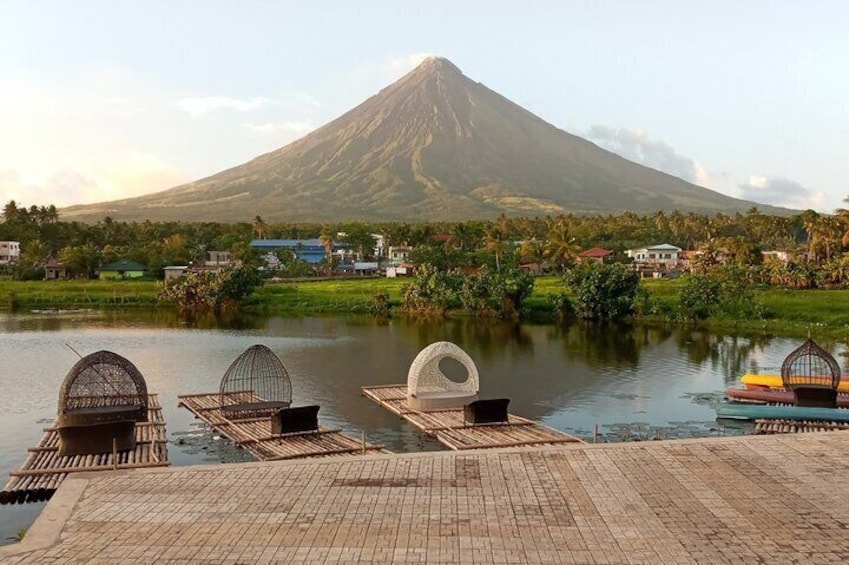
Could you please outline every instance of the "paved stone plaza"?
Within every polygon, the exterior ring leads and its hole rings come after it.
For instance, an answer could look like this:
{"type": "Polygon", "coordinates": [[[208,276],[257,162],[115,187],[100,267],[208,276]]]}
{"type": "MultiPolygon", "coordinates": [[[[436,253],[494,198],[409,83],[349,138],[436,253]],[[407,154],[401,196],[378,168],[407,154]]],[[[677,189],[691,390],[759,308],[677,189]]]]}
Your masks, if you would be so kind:
{"type": "Polygon", "coordinates": [[[0,549],[2,563],[518,563],[709,563],[849,563],[849,432],[825,433],[562,447],[558,448],[392,455],[282,463],[254,463],[93,474],[67,480],[28,533],[24,544],[0,549]]]}

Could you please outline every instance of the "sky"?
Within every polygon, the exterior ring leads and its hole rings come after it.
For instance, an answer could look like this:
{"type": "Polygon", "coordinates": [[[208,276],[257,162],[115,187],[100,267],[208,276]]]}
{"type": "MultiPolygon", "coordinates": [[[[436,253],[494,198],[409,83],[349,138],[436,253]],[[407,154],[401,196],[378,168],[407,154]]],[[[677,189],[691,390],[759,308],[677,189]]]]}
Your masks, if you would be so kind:
{"type": "Polygon", "coordinates": [[[627,158],[729,195],[769,204],[832,213],[849,193],[849,35],[849,1],[760,0],[695,2],[675,0],[435,1],[210,0],[80,1],[0,0],[0,200],[29,205],[92,203],[151,193],[204,177],[280,147],[337,117],[405,74],[428,55],[444,56],[465,73],[563,130],[584,137],[627,158]]]}

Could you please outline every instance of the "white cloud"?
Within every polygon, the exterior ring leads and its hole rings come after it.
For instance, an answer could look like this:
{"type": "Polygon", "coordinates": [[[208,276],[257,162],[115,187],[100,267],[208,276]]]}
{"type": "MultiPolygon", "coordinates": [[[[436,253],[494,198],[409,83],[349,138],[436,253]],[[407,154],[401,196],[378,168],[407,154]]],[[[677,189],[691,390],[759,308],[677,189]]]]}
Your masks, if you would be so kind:
{"type": "Polygon", "coordinates": [[[828,198],[824,192],[810,190],[794,180],[781,177],[770,177],[766,175],[757,174],[750,176],[747,182],[739,185],[739,193],[741,198],[762,203],[796,209],[811,209],[823,212],[829,211],[828,198]]]}
{"type": "Polygon", "coordinates": [[[436,56],[435,54],[429,53],[415,53],[392,58],[381,65],[384,71],[394,74],[405,73],[416,67],[428,58],[436,56]]]}
{"type": "Polygon", "coordinates": [[[94,168],[85,170],[65,169],[56,170],[40,175],[34,172],[20,173],[13,169],[0,170],[0,191],[5,201],[14,199],[21,205],[44,205],[53,204],[59,206],[115,200],[151,193],[179,185],[192,180],[186,173],[161,161],[157,157],[147,154],[130,154],[106,167],[94,168]]]}
{"type": "Polygon", "coordinates": [[[289,121],[280,123],[247,123],[243,124],[244,127],[256,132],[263,133],[272,133],[283,132],[299,134],[304,134],[313,130],[317,127],[310,122],[302,121],[289,121]]]}
{"type": "Polygon", "coordinates": [[[206,97],[189,97],[180,99],[175,102],[177,106],[194,117],[198,117],[209,112],[220,109],[227,109],[245,112],[259,109],[273,102],[272,100],[264,97],[255,97],[248,99],[241,99],[223,96],[208,96],[206,97]]]}
{"type": "Polygon", "coordinates": [[[645,129],[639,129],[613,128],[601,125],[594,125],[584,136],[606,149],[634,162],[662,171],[698,185],[718,190],[721,182],[717,175],[709,172],[703,165],[688,157],[679,154],[670,146],[663,141],[651,139],[645,129]]]}

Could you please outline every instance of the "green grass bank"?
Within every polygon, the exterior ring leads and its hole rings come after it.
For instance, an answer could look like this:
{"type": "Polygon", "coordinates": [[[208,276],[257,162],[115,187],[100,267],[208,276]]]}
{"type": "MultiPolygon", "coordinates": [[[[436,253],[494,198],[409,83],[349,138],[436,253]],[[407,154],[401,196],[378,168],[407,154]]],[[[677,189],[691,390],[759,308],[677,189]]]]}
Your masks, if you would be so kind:
{"type": "MultiPolygon", "coordinates": [[[[849,341],[849,290],[793,290],[774,288],[756,290],[755,298],[766,314],[763,319],[737,319],[714,317],[702,322],[703,327],[725,332],[762,333],[790,336],[805,336],[810,331],[813,336],[849,341]]],[[[407,281],[400,279],[343,279],[270,283],[259,288],[248,300],[246,306],[251,311],[275,313],[367,313],[374,293],[387,292],[392,306],[401,305],[401,288],[407,281]]],[[[29,310],[91,308],[172,307],[157,301],[155,281],[24,281],[0,280],[0,308],[11,310],[16,308],[29,310]]],[[[564,290],[559,277],[549,276],[536,279],[533,293],[524,306],[534,320],[552,319],[551,297],[564,290]]],[[[649,280],[643,282],[650,302],[674,308],[680,286],[679,281],[649,280]]],[[[659,322],[668,320],[648,317],[648,321],[659,322]]]]}

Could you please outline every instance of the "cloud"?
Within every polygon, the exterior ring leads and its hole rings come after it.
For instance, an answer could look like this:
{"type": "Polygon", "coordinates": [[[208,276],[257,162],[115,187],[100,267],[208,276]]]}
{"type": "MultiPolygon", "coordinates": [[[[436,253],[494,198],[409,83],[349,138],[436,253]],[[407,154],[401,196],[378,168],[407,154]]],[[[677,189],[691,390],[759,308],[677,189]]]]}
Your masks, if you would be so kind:
{"type": "Polygon", "coordinates": [[[652,140],[644,129],[633,130],[622,128],[613,128],[601,125],[594,125],[584,136],[606,149],[634,162],[659,170],[696,184],[710,188],[716,188],[720,183],[715,174],[708,172],[704,166],[690,158],[679,154],[669,145],[659,140],[652,140]]]}
{"type": "Polygon", "coordinates": [[[757,202],[796,209],[812,209],[820,211],[828,210],[827,196],[823,192],[810,190],[794,180],[781,177],[771,177],[764,175],[751,175],[747,182],[739,185],[739,193],[741,198],[757,202]]]}
{"type": "Polygon", "coordinates": [[[437,56],[432,53],[415,53],[392,58],[382,64],[382,69],[388,73],[395,74],[406,73],[419,65],[427,58],[437,56]]]}
{"type": "Polygon", "coordinates": [[[0,191],[5,201],[16,200],[19,205],[44,205],[53,204],[59,206],[115,200],[151,193],[179,185],[192,180],[187,174],[162,162],[152,154],[129,154],[122,160],[108,167],[83,171],[71,169],[54,170],[43,177],[22,174],[14,170],[0,170],[0,191]]]}
{"type": "Polygon", "coordinates": [[[313,130],[317,127],[310,122],[302,121],[289,121],[280,123],[246,123],[242,126],[256,132],[263,133],[272,133],[283,132],[299,134],[304,134],[313,130]]]}
{"type": "Polygon", "coordinates": [[[259,109],[273,102],[272,100],[264,97],[255,97],[248,99],[240,99],[223,96],[210,96],[206,97],[190,97],[177,100],[175,104],[193,117],[197,117],[215,110],[222,109],[227,109],[245,112],[259,109]]]}

